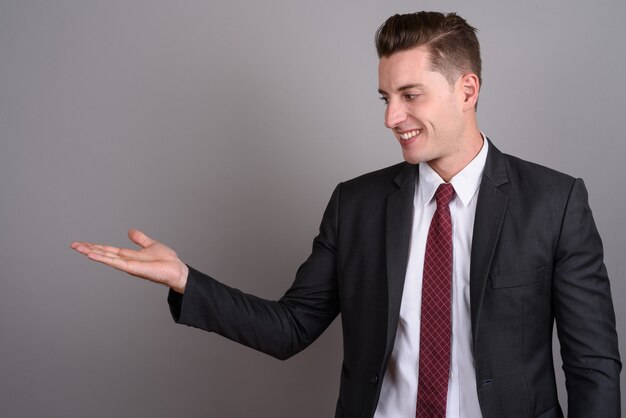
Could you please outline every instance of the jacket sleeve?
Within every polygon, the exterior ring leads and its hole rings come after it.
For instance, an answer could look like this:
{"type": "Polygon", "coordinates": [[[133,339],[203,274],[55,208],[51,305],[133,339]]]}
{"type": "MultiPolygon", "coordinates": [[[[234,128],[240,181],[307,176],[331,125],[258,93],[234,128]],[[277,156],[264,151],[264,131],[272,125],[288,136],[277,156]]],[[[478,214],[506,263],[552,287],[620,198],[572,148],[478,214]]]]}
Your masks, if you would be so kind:
{"type": "Polygon", "coordinates": [[[620,417],[620,395],[619,376],[621,368],[615,324],[615,317],[607,273],[603,260],[602,243],[593,220],[584,183],[579,179],[574,182],[570,193],[556,250],[553,283],[553,301],[568,396],[568,413],[570,417],[620,417]]]}
{"type": "Polygon", "coordinates": [[[265,300],[230,287],[190,267],[188,280],[184,295],[169,290],[168,301],[175,322],[217,333],[225,337],[280,359],[286,359],[307,347],[326,329],[338,314],[340,310],[336,272],[336,243],[340,189],[340,184],[335,190],[325,211],[317,237],[313,241],[312,253],[297,271],[295,281],[282,298],[276,301],[265,300]]]}

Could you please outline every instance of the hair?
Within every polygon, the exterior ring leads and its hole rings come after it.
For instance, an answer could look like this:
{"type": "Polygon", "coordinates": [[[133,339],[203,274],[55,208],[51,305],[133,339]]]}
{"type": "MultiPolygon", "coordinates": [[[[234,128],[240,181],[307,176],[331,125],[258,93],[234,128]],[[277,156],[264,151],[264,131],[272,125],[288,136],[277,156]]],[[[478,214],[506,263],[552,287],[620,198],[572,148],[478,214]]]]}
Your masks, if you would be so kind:
{"type": "Polygon", "coordinates": [[[474,73],[482,84],[480,48],[476,34],[477,30],[455,13],[423,12],[390,16],[378,29],[375,38],[377,51],[379,58],[388,57],[397,52],[406,50],[421,46],[425,47],[429,53],[431,68],[443,75],[452,86],[458,77],[468,72],[474,73]]]}

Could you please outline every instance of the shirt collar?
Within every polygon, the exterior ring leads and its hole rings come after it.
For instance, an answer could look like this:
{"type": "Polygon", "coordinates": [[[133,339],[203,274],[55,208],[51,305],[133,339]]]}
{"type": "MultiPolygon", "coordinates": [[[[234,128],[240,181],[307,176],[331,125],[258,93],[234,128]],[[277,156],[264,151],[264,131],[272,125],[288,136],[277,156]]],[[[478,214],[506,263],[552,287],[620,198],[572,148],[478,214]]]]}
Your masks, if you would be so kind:
{"type": "MultiPolygon", "coordinates": [[[[455,193],[459,198],[462,204],[467,207],[479,188],[480,183],[485,164],[488,151],[488,142],[482,132],[483,141],[483,145],[480,151],[473,160],[468,163],[463,169],[452,178],[450,182],[454,186],[455,193]]],[[[418,186],[421,196],[421,202],[425,206],[432,200],[437,189],[444,181],[427,163],[419,164],[419,173],[418,186]]]]}

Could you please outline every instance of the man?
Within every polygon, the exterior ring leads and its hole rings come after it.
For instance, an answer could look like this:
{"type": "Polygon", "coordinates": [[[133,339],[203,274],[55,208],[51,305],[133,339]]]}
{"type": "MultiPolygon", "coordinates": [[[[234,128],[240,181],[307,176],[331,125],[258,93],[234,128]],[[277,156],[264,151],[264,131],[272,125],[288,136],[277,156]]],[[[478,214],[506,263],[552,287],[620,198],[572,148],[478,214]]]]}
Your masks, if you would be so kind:
{"type": "Polygon", "coordinates": [[[456,14],[420,13],[392,16],[378,29],[376,41],[379,58],[379,91],[386,105],[385,122],[399,142],[406,162],[342,183],[334,190],[309,257],[298,271],[293,285],[279,301],[263,300],[231,288],[183,264],[174,251],[133,229],[128,236],[143,249],[138,251],[77,242],[72,247],[90,258],[148,280],[168,284],[171,313],[177,322],[211,331],[284,360],[308,346],[341,313],[345,349],[336,417],[560,417],[552,356],[552,329],[556,320],[566,378],[570,417],[620,417],[619,374],[621,370],[609,284],[603,261],[602,246],[590,212],[583,181],[501,153],[477,128],[476,110],[481,80],[481,60],[475,30],[456,14]]]}

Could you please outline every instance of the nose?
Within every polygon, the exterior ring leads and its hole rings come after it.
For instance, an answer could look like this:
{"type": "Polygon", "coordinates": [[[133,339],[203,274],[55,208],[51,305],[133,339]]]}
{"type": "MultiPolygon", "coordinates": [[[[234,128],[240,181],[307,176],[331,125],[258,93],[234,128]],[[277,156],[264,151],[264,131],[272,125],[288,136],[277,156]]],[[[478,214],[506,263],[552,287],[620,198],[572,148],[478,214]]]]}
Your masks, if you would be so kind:
{"type": "Polygon", "coordinates": [[[390,100],[386,107],[385,114],[385,127],[392,129],[402,122],[406,120],[407,116],[406,112],[401,104],[390,100]]]}

